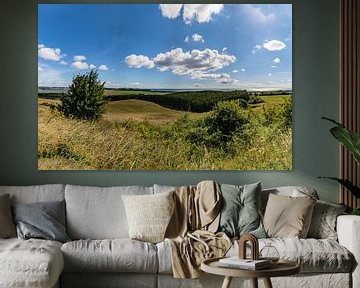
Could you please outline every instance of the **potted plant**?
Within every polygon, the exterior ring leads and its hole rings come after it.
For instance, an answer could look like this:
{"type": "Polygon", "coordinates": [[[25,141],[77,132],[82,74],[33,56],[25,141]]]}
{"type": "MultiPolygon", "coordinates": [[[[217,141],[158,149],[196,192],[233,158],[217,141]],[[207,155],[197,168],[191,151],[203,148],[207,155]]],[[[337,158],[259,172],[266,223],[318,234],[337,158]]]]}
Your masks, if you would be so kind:
{"type": "MultiPolygon", "coordinates": [[[[350,131],[342,124],[330,118],[323,117],[321,118],[336,124],[336,126],[330,129],[330,131],[334,138],[335,138],[344,145],[346,149],[350,151],[359,166],[360,164],[360,136],[354,132],[350,131]]],[[[350,180],[346,179],[342,179],[334,177],[318,177],[321,178],[327,178],[338,182],[353,194],[356,198],[360,198],[360,188],[353,184],[350,180]]],[[[360,215],[360,206],[352,210],[351,214],[360,215]]]]}

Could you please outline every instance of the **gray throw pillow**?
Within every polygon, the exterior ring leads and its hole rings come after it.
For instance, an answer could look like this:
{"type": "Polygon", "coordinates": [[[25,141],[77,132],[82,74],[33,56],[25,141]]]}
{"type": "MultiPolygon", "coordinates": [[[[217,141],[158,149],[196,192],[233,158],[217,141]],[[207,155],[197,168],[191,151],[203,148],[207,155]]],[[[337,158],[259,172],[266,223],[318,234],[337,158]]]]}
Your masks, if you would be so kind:
{"type": "Polygon", "coordinates": [[[230,237],[239,237],[244,234],[252,234],[258,238],[266,238],[266,234],[262,224],[260,213],[261,182],[240,186],[224,184],[221,185],[221,190],[223,199],[220,219],[219,231],[225,232],[230,237]]]}
{"type": "Polygon", "coordinates": [[[328,239],[337,240],[336,221],[337,217],[345,212],[347,208],[346,206],[327,202],[318,200],[315,205],[313,212],[312,217],[310,228],[308,234],[308,238],[323,239],[328,239]]]}
{"type": "Polygon", "coordinates": [[[16,237],[16,231],[12,216],[11,211],[10,197],[8,193],[4,195],[0,196],[0,238],[11,238],[16,237]]]}
{"type": "Polygon", "coordinates": [[[65,201],[51,201],[47,202],[36,202],[28,204],[17,204],[13,206],[13,213],[18,235],[19,238],[26,239],[35,238],[58,241],[63,243],[71,240],[70,239],[65,232],[65,201]]]}

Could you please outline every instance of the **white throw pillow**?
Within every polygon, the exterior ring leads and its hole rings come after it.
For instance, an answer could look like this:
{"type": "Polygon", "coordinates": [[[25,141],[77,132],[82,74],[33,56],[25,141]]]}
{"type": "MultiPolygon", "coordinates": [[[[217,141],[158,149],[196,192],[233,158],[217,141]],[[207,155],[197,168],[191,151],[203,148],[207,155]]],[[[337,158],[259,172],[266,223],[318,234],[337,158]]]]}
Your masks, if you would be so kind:
{"type": "Polygon", "coordinates": [[[152,195],[126,195],[122,196],[126,212],[129,229],[129,238],[154,243],[161,242],[164,238],[165,233],[173,213],[175,205],[175,202],[173,196],[174,191],[152,195]]]}

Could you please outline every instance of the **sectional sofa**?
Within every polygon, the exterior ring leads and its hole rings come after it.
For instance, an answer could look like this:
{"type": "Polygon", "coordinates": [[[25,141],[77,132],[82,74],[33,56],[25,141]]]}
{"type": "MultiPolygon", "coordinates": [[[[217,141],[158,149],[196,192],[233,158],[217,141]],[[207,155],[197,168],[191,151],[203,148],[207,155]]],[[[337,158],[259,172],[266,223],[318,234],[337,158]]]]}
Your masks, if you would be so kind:
{"type": "MultiPolygon", "coordinates": [[[[221,287],[222,277],[207,274],[197,279],[174,279],[172,275],[171,252],[169,245],[165,241],[155,244],[129,239],[126,213],[122,199],[122,195],[133,195],[154,194],[169,191],[175,187],[155,185],[151,187],[136,186],[98,187],[54,184],[49,185],[25,186],[0,186],[0,195],[10,194],[12,204],[64,200],[66,204],[66,224],[67,234],[73,240],[63,244],[59,242],[39,239],[22,240],[17,238],[0,239],[0,288],[21,287],[74,287],[78,288],[107,287],[162,287],[166,288],[177,287],[221,287]]],[[[274,287],[324,287],[331,288],[360,287],[360,271],[357,264],[360,260],[360,216],[342,215],[337,217],[337,225],[338,241],[327,239],[316,239],[274,238],[260,239],[260,246],[269,245],[275,246],[281,257],[298,262],[301,266],[301,273],[294,276],[276,278],[272,279],[274,287]]],[[[262,190],[263,205],[265,205],[269,193],[298,197],[294,191],[304,191],[318,197],[315,191],[302,187],[284,187],[262,190]]],[[[248,280],[234,278],[233,287],[241,287],[235,285],[249,285],[248,280]]],[[[238,249],[236,240],[227,255],[236,255],[238,249]]]]}

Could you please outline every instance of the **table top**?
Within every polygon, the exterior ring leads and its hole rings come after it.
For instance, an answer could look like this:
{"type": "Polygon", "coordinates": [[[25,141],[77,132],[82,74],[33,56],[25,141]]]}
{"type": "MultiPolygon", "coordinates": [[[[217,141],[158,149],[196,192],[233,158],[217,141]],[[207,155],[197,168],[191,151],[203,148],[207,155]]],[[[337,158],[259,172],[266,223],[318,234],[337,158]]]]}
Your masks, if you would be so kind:
{"type": "Polygon", "coordinates": [[[251,278],[274,277],[287,276],[299,273],[300,271],[300,266],[294,262],[286,260],[280,260],[275,264],[268,268],[259,270],[249,270],[234,268],[225,267],[219,266],[218,260],[224,257],[218,258],[212,258],[204,260],[201,265],[201,270],[202,270],[208,273],[213,274],[225,276],[238,277],[251,278]]]}

